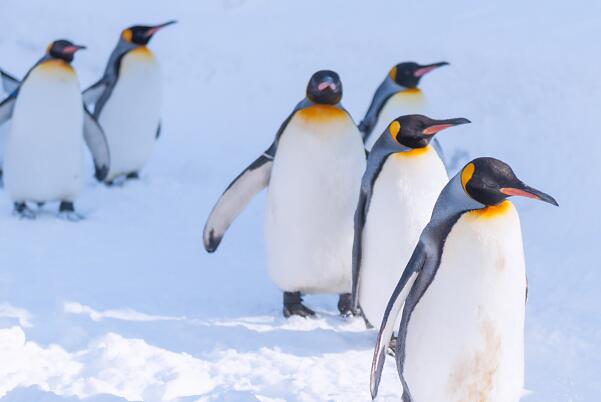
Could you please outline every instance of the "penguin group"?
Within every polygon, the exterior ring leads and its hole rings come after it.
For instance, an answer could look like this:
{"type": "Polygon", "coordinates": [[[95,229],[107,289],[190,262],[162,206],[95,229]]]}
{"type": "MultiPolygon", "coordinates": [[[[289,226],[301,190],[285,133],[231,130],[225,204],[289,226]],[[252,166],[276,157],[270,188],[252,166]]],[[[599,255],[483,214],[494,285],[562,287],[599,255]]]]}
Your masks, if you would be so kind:
{"type": "Polygon", "coordinates": [[[77,75],[72,65],[76,52],[87,48],[64,39],[54,41],[47,48],[45,53],[20,80],[0,69],[4,91],[9,94],[0,104],[0,125],[10,121],[10,127],[4,131],[1,172],[6,192],[14,204],[14,211],[19,217],[33,219],[37,214],[31,203],[41,206],[48,202],[59,202],[59,217],[72,221],[79,221],[83,217],[76,212],[74,202],[83,188],[85,177],[85,142],[94,160],[96,180],[111,185],[120,180],[139,178],[139,172],[149,160],[154,142],[160,132],[161,88],[160,70],[156,58],[146,45],[159,30],[176,22],[170,21],[163,24],[151,26],[136,25],[123,30],[100,79],[82,93],[77,75]]]}
{"type": "Polygon", "coordinates": [[[425,74],[450,63],[422,64],[407,62],[394,65],[375,92],[366,114],[358,126],[342,104],[342,83],[336,71],[322,70],[311,75],[305,95],[281,125],[272,144],[230,183],[209,214],[203,233],[205,250],[215,252],[228,228],[258,191],[268,188],[265,218],[265,236],[268,276],[283,293],[283,316],[311,317],[317,313],[303,303],[303,294],[336,293],[341,316],[361,315],[367,326],[379,328],[370,373],[371,398],[376,398],[386,355],[394,355],[403,391],[402,402],[458,402],[463,401],[518,402],[523,392],[524,364],[524,326],[527,284],[519,215],[508,197],[521,196],[558,205],[554,198],[523,183],[505,162],[491,157],[476,157],[449,179],[441,147],[435,136],[450,128],[470,123],[467,118],[434,118],[426,116],[425,98],[418,86],[425,74]]]}
{"type": "MultiPolygon", "coordinates": [[[[317,313],[303,302],[306,294],[336,294],[341,317],[361,316],[368,327],[378,327],[370,374],[370,392],[376,398],[386,357],[393,354],[403,389],[403,402],[456,402],[463,401],[518,402],[522,393],[524,370],[524,327],[527,282],[519,216],[509,197],[520,196],[558,205],[553,197],[522,182],[505,162],[491,157],[474,158],[449,179],[442,148],[435,137],[461,130],[455,127],[471,123],[467,118],[429,117],[424,95],[417,85],[427,74],[450,63],[421,64],[406,62],[393,65],[375,92],[364,118],[358,125],[343,104],[343,86],[340,76],[333,70],[319,70],[310,77],[304,96],[282,123],[272,143],[229,184],[209,214],[202,234],[206,251],[215,253],[230,225],[259,191],[268,188],[265,227],[268,276],[281,291],[283,316],[313,317],[317,313]]],[[[58,201],[59,217],[72,221],[83,219],[74,207],[85,181],[85,147],[89,148],[95,167],[95,178],[110,187],[139,177],[161,132],[161,76],[157,60],[147,45],[157,32],[176,21],[156,25],[135,25],[123,30],[99,80],[82,92],[72,63],[76,54],[86,47],[64,39],[54,41],[21,80],[0,69],[2,85],[7,95],[0,104],[0,125],[11,121],[2,140],[1,170],[5,189],[19,217],[33,219],[38,214],[33,206],[58,201]]]]}

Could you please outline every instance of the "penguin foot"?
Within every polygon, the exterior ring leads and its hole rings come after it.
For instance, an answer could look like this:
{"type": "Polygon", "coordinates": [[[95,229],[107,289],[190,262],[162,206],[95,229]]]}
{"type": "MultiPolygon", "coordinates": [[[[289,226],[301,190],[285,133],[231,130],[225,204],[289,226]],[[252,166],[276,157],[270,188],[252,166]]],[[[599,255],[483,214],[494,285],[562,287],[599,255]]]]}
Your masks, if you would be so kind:
{"type": "Polygon", "coordinates": [[[125,176],[127,180],[135,180],[139,179],[139,173],[137,172],[130,172],[125,176]]]}
{"type": "Polygon", "coordinates": [[[29,208],[25,202],[16,202],[14,205],[14,214],[20,218],[23,219],[34,219],[36,218],[36,214],[33,210],[29,208]]]}
{"type": "Polygon", "coordinates": [[[315,312],[310,309],[302,304],[302,298],[300,292],[284,292],[283,296],[284,302],[283,313],[284,317],[288,318],[293,315],[297,315],[305,318],[315,316],[315,312]]]}
{"type": "Polygon", "coordinates": [[[397,336],[393,335],[392,336],[389,342],[387,350],[387,354],[393,357],[397,356],[396,355],[397,336]]]}
{"type": "Polygon", "coordinates": [[[338,309],[342,317],[349,317],[355,314],[352,308],[352,298],[351,293],[349,293],[339,294],[338,309]]]}
{"type": "Polygon", "coordinates": [[[58,217],[61,219],[73,222],[82,221],[84,218],[83,216],[75,212],[74,206],[73,202],[63,201],[60,203],[58,217]]]}

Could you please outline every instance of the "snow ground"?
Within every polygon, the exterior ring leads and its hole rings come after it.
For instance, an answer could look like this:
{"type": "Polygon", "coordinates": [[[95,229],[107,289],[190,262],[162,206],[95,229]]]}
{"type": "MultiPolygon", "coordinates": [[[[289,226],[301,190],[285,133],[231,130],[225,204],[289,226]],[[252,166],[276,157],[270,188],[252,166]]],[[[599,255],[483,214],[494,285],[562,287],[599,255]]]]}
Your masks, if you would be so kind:
{"type": "MultiPolygon", "coordinates": [[[[90,47],[74,62],[85,87],[98,77],[122,27],[138,22],[160,22],[175,18],[181,22],[158,35],[151,45],[161,59],[165,76],[165,107],[163,135],[141,181],[121,188],[106,188],[90,180],[77,206],[88,218],[78,225],[54,219],[52,210],[32,223],[12,218],[9,198],[0,196],[0,401],[239,401],[312,400],[368,401],[369,367],[375,330],[365,331],[361,321],[337,318],[334,296],[309,297],[307,302],[318,310],[320,319],[284,319],[280,316],[281,293],[269,282],[265,271],[262,232],[263,193],[231,228],[217,254],[203,252],[201,230],[210,208],[229,181],[270,143],[278,126],[301,97],[310,73],[324,67],[339,71],[345,87],[345,105],[359,121],[377,85],[392,64],[406,60],[453,63],[427,77],[422,84],[433,117],[469,117],[474,123],[439,137],[448,155],[495,156],[507,161],[524,181],[557,197],[561,208],[517,200],[522,219],[530,287],[526,332],[528,402],[596,401],[601,391],[598,374],[601,369],[600,267],[596,248],[600,238],[601,219],[598,208],[601,141],[599,134],[601,4],[597,0],[480,2],[475,0],[403,2],[316,1],[232,0],[202,2],[35,0],[3,0],[0,6],[0,65],[17,76],[25,73],[53,38],[67,37],[90,47]]],[[[380,401],[398,400],[400,388],[392,359],[388,359],[381,388],[380,401]]]]}

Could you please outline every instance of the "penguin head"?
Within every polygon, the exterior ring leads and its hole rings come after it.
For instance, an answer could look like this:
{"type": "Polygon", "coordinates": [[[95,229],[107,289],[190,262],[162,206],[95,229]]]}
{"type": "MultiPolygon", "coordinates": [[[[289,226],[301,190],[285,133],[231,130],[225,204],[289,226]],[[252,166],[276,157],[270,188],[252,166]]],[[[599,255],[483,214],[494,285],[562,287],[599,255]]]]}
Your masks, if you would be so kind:
{"type": "Polygon", "coordinates": [[[47,51],[48,55],[53,58],[62,60],[68,63],[73,62],[74,54],[78,51],[87,48],[84,46],[74,44],[70,41],[61,39],[53,42],[48,46],[47,51]]]}
{"type": "Polygon", "coordinates": [[[464,167],[461,172],[461,184],[466,193],[473,199],[485,205],[489,206],[498,205],[510,196],[521,196],[543,201],[558,206],[558,204],[554,198],[543,192],[528,186],[518,179],[509,165],[497,159],[489,157],[481,157],[473,160],[464,167]]]}
{"type": "Polygon", "coordinates": [[[451,119],[437,120],[421,115],[405,115],[394,120],[388,127],[388,131],[394,141],[410,148],[421,148],[426,147],[437,133],[447,128],[458,125],[470,123],[469,119],[461,118],[455,118],[451,119]]]}
{"type": "Polygon", "coordinates": [[[320,70],[312,75],[307,87],[306,95],[309,100],[315,103],[333,105],[339,103],[342,97],[342,85],[339,76],[336,72],[329,70],[320,70]]]}
{"type": "Polygon", "coordinates": [[[142,46],[146,45],[157,31],[169,25],[176,23],[177,22],[173,20],[165,23],[153,26],[148,26],[138,25],[132,26],[122,31],[121,36],[122,39],[127,42],[142,46]]]}
{"type": "Polygon", "coordinates": [[[392,67],[389,73],[389,77],[397,84],[406,88],[416,88],[418,85],[422,77],[434,69],[450,64],[447,62],[442,62],[425,65],[420,65],[414,62],[404,62],[392,67]]]}

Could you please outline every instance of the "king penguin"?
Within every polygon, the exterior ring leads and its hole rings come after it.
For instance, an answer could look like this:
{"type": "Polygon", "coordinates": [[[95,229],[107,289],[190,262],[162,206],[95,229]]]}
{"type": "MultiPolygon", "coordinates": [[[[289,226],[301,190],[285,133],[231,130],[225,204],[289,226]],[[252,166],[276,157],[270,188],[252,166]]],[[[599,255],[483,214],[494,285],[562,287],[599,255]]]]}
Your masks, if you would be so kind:
{"type": "Polygon", "coordinates": [[[446,62],[442,62],[426,65],[420,65],[414,62],[404,62],[393,66],[384,80],[377,89],[366,114],[359,127],[363,135],[366,148],[370,150],[380,134],[386,129],[388,123],[400,115],[421,114],[425,113],[425,104],[424,97],[418,85],[423,76],[435,69],[450,64],[446,62]],[[375,131],[376,135],[372,135],[375,131]]]}
{"type": "Polygon", "coordinates": [[[74,201],[82,188],[84,176],[84,139],[91,151],[96,168],[96,177],[101,181],[106,175],[110,166],[110,153],[101,127],[83,104],[78,78],[71,65],[76,51],[86,48],[66,40],[57,40],[49,45],[46,54],[34,65],[21,82],[6,73],[2,75],[4,87],[12,89],[11,94],[0,105],[0,124],[13,120],[5,142],[4,157],[4,175],[5,187],[15,206],[15,211],[20,217],[35,218],[35,212],[26,205],[28,201],[40,204],[51,201],[60,201],[59,216],[69,220],[78,220],[82,217],[74,211],[74,201]]]}
{"type": "Polygon", "coordinates": [[[154,143],[160,134],[162,90],[160,69],[156,58],[147,46],[153,35],[161,29],[176,22],[170,21],[163,24],[152,26],[133,26],[122,31],[117,44],[108,61],[104,74],[100,80],[84,91],[84,101],[89,106],[94,105],[94,114],[106,133],[112,158],[111,169],[107,176],[107,181],[110,185],[116,177],[124,176],[129,179],[138,178],[139,172],[150,158],[154,143]]]}
{"type": "Polygon", "coordinates": [[[409,261],[389,300],[377,339],[371,371],[371,394],[375,399],[386,354],[385,350],[399,313],[401,317],[396,346],[396,363],[403,389],[402,401],[407,402],[459,402],[463,401],[518,402],[523,390],[524,364],[524,326],[527,285],[520,221],[515,207],[506,199],[510,196],[522,196],[558,205],[552,197],[523,183],[503,161],[483,156],[468,163],[443,189],[436,203],[430,220],[424,229],[409,261]]]}
{"type": "Polygon", "coordinates": [[[231,183],[212,210],[204,229],[204,244],[207,251],[215,251],[228,227],[252,197],[263,188],[269,185],[265,224],[268,272],[271,279],[284,293],[284,316],[299,315],[305,317],[316,314],[302,303],[301,293],[331,293],[340,294],[338,308],[342,315],[351,314],[351,269],[353,234],[353,215],[357,203],[362,175],[366,165],[365,151],[359,131],[350,115],[341,105],[342,85],[337,73],[325,69],[313,74],[307,86],[306,98],[299,103],[280,128],[272,145],[231,183]]]}
{"type": "Polygon", "coordinates": [[[449,180],[445,167],[435,148],[430,145],[436,134],[444,129],[469,122],[466,118],[435,120],[422,115],[407,115],[395,119],[377,141],[369,154],[366,171],[362,180],[361,191],[355,217],[355,230],[353,252],[353,309],[359,304],[366,320],[373,325],[380,325],[390,295],[418,240],[421,232],[429,220],[432,209],[440,192],[449,180]]]}

